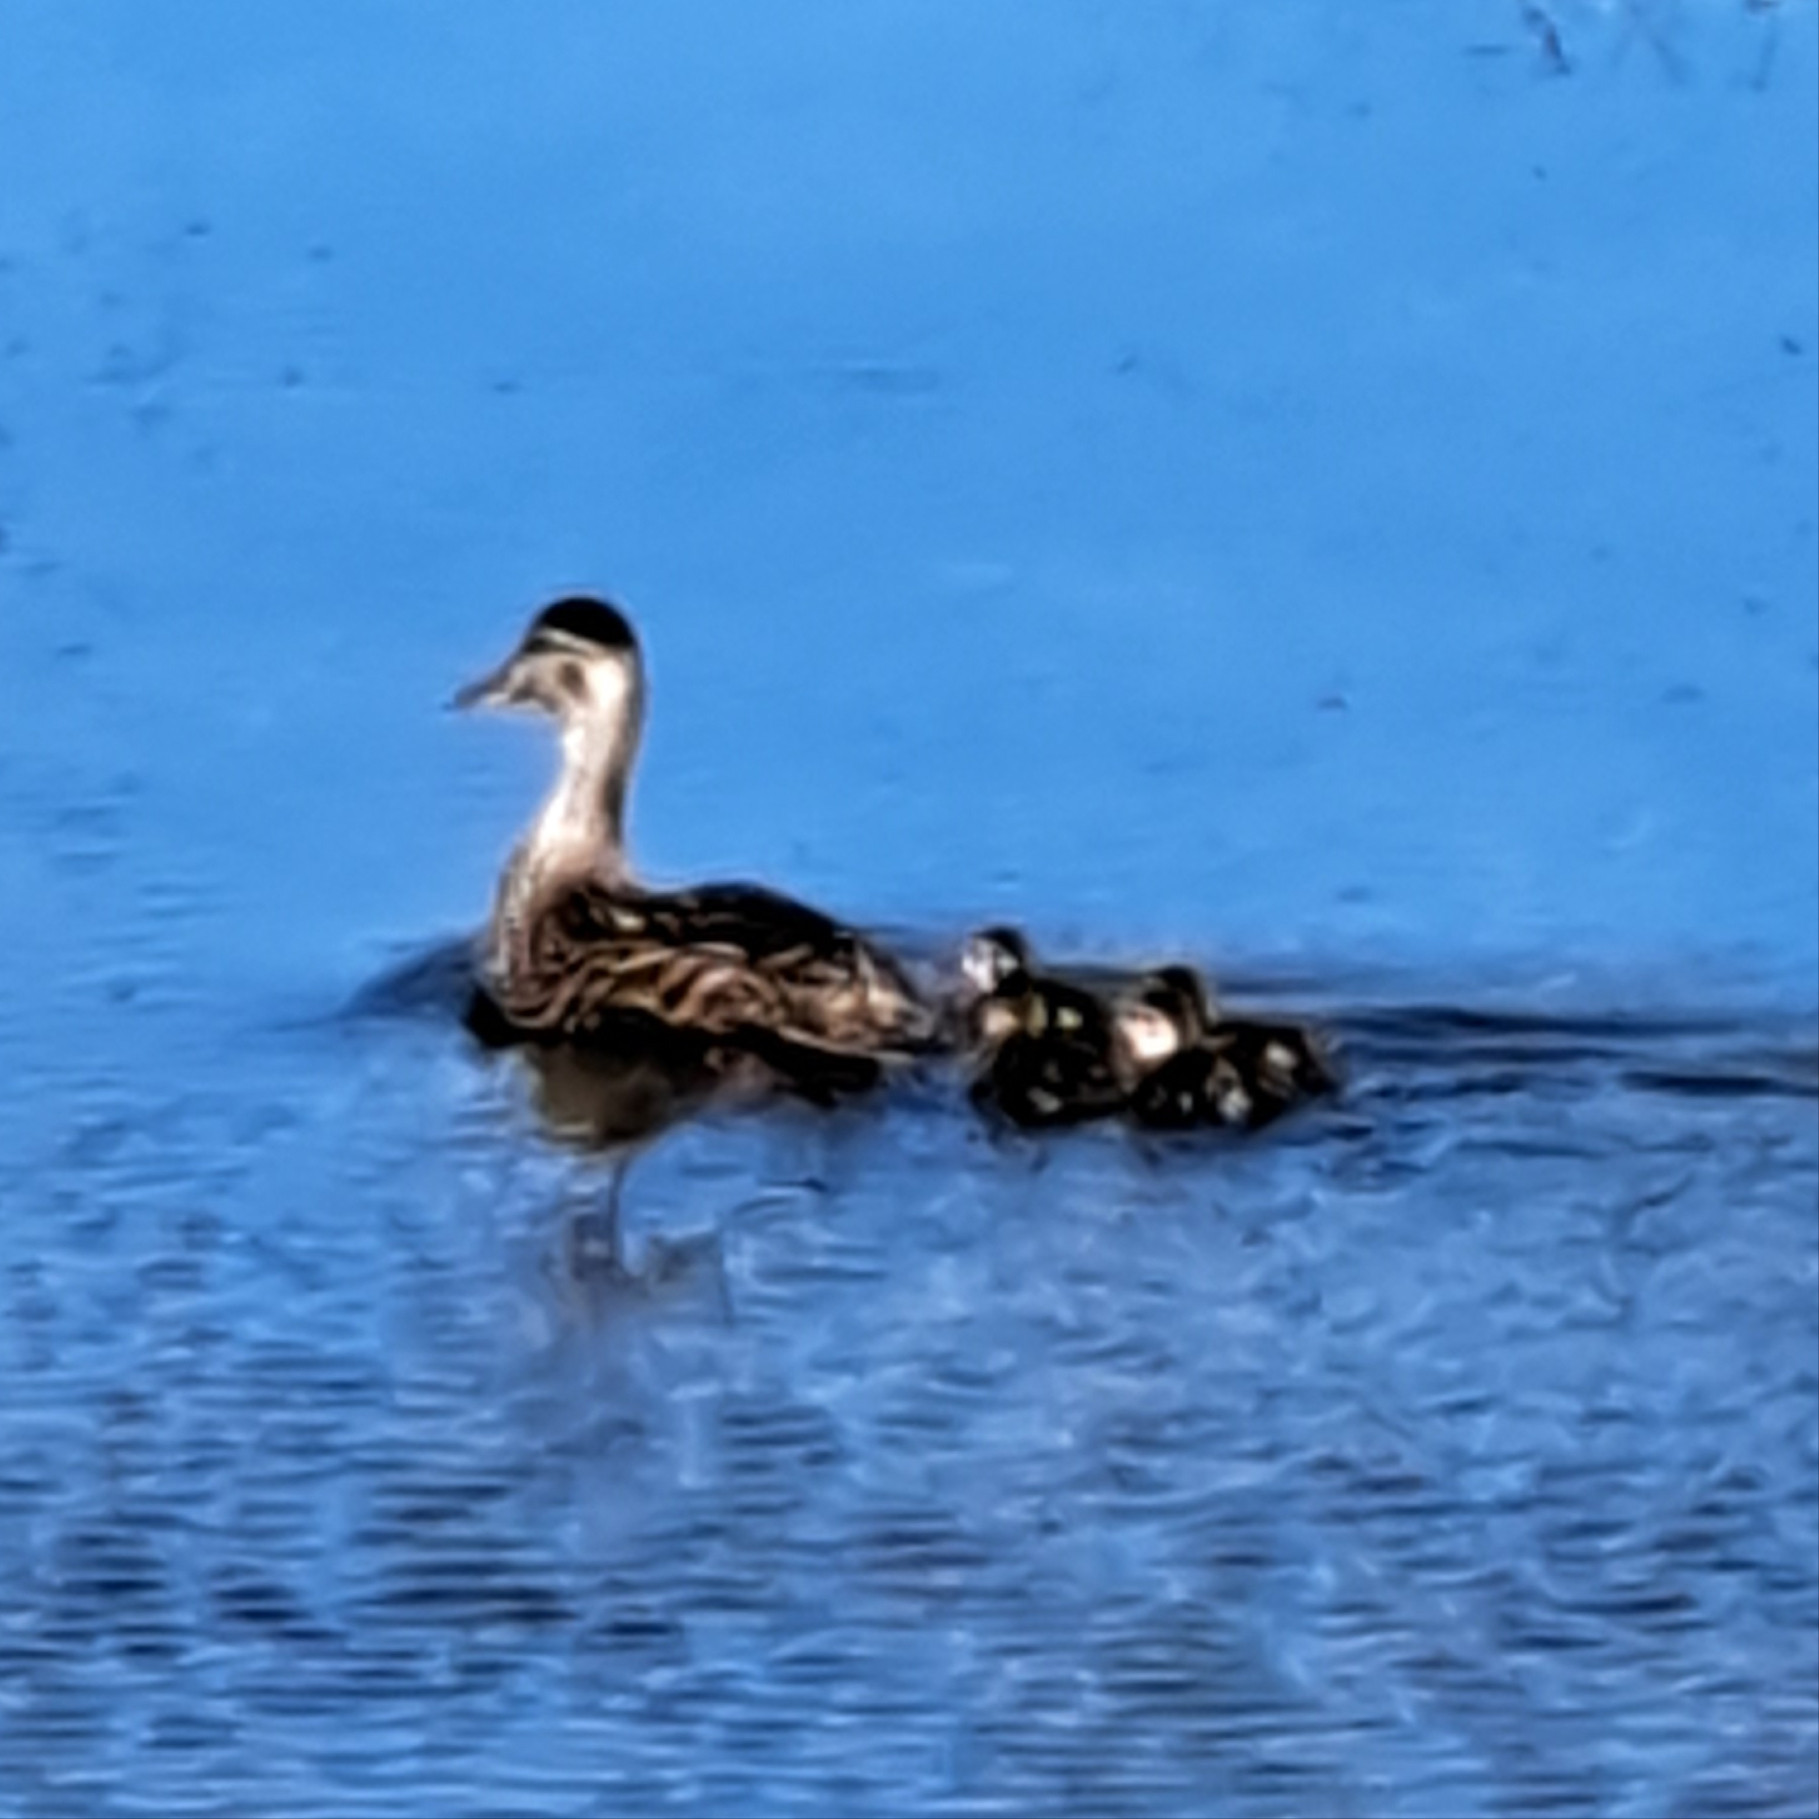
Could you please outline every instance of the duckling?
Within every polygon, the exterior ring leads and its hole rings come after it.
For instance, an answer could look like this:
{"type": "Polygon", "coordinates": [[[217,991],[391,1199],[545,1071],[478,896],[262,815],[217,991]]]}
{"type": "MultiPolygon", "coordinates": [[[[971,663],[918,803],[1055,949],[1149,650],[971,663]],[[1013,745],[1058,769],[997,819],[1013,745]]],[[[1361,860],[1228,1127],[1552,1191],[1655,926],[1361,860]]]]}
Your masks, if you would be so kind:
{"type": "Polygon", "coordinates": [[[961,969],[972,999],[966,1008],[967,1042],[981,1061],[971,1089],[975,1102],[992,1107],[1023,1128],[1047,1128],[1081,1123],[1115,1113],[1125,1101],[1130,1081],[1107,1005],[1087,990],[1036,972],[1028,944],[1017,931],[997,926],[972,935],[964,948],[961,969]]]}
{"type": "Polygon", "coordinates": [[[675,890],[652,889],[637,878],[625,846],[626,802],[644,720],[647,678],[639,641],[626,615],[603,599],[572,595],[543,608],[502,666],[458,692],[454,705],[525,709],[549,716],[560,730],[561,762],[555,786],[504,869],[484,945],[480,974],[500,1033],[520,1040],[618,1042],[655,1024],[753,1048],[867,1058],[912,1053],[933,1039],[934,1018],[907,974],[884,950],[815,909],[753,883],[720,883],[675,890]]]}
{"type": "Polygon", "coordinates": [[[1116,1012],[1128,1048],[1142,1050],[1150,1063],[1129,1097],[1132,1119],[1150,1128],[1181,1129],[1217,1125],[1259,1130],[1305,1099],[1331,1092],[1337,1084],[1331,1060],[1317,1035],[1298,1024],[1230,1019],[1210,1007],[1203,982],[1191,968],[1175,965],[1150,974],[1116,1012]]]}

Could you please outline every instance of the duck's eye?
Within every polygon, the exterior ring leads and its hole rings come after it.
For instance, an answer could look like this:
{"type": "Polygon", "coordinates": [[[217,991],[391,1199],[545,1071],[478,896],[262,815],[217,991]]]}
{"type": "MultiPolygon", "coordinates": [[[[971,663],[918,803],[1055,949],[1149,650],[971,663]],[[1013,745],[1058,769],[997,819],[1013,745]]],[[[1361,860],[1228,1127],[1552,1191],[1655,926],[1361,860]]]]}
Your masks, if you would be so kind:
{"type": "Polygon", "coordinates": [[[559,665],[557,673],[558,686],[567,696],[578,702],[585,700],[588,691],[585,672],[580,662],[564,661],[559,665]]]}

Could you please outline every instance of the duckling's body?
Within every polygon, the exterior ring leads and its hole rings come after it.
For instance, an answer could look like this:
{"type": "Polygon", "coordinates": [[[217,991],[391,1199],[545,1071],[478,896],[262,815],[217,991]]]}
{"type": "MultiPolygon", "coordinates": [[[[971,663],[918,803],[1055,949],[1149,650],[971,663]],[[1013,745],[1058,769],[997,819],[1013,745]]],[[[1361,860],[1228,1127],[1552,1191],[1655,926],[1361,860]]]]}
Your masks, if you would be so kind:
{"type": "Polygon", "coordinates": [[[624,847],[624,806],[642,724],[645,679],[636,637],[622,614],[604,602],[577,598],[557,602],[534,620],[519,648],[499,671],[462,693],[459,702],[530,707],[552,714],[561,729],[563,761],[556,786],[502,877],[483,963],[483,983],[505,1029],[524,1038],[586,1042],[608,1034],[621,1041],[629,1018],[757,1047],[785,1045],[863,1058],[918,1049],[932,1036],[933,1018],[904,971],[884,951],[820,912],[760,886],[739,883],[654,891],[636,880],[624,847]]]}
{"type": "Polygon", "coordinates": [[[1149,1073],[1131,1093],[1131,1115],[1137,1123],[1153,1129],[1190,1129],[1213,1125],[1256,1130],[1268,1125],[1301,1102],[1331,1090],[1332,1080],[1302,1032],[1291,1026],[1239,1022],[1223,1024],[1149,1073]]]}
{"type": "Polygon", "coordinates": [[[971,1086],[973,1099],[1025,1129],[1052,1128],[1092,1121],[1115,1113],[1123,1105],[1129,1085],[1111,1015],[1104,1003],[1084,988],[1035,972],[1026,942],[1013,929],[985,930],[970,940],[963,965],[975,996],[968,1013],[970,1045],[981,1062],[971,1086]]]}
{"type": "Polygon", "coordinates": [[[1147,1128],[1179,1130],[1214,1126],[1259,1130],[1304,1101],[1333,1091],[1337,1077],[1321,1040],[1309,1029],[1292,1023],[1233,1019],[1211,1013],[1199,977],[1186,967],[1171,967],[1149,977],[1133,1003],[1162,1018],[1176,1031],[1180,1045],[1138,1079],[1129,1096],[1130,1116],[1147,1128]]]}

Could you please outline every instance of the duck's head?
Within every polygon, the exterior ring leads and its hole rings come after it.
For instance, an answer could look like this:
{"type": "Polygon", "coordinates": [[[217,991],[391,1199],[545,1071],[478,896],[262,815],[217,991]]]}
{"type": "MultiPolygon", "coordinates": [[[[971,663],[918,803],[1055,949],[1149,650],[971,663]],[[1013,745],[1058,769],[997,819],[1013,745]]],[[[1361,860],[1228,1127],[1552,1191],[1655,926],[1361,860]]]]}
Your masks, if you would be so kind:
{"type": "Polygon", "coordinates": [[[1020,975],[1027,978],[1032,964],[1029,944],[1019,931],[1005,926],[995,926],[975,932],[968,937],[961,955],[960,969],[966,984],[972,993],[982,997],[997,993],[1007,982],[1020,975]]]}
{"type": "Polygon", "coordinates": [[[1033,990],[1030,949],[1024,937],[1015,929],[999,926],[978,931],[967,938],[960,960],[964,1014],[974,1044],[992,1050],[1016,1033],[1038,1034],[1041,1011],[1040,995],[1033,990]]]}
{"type": "Polygon", "coordinates": [[[486,707],[536,710],[552,716],[563,728],[603,726],[634,730],[642,711],[643,663],[636,635],[624,614],[606,601],[584,595],[558,599],[535,616],[516,649],[500,667],[458,691],[453,704],[459,708],[486,707]]]}
{"type": "Polygon", "coordinates": [[[1173,964],[1146,975],[1115,1009],[1115,1024],[1120,1041],[1133,1062],[1143,1068],[1154,1067],[1202,1038],[1213,1018],[1204,983],[1192,968],[1173,964]]]}

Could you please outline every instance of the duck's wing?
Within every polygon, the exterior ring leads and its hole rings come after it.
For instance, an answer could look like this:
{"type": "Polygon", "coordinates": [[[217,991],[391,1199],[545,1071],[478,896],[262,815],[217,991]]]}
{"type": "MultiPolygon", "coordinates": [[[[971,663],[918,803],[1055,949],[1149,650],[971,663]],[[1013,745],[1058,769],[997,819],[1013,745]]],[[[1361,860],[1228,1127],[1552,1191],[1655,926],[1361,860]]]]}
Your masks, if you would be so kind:
{"type": "Polygon", "coordinates": [[[934,1018],[903,970],[882,950],[807,905],[752,884],[720,884],[673,892],[625,891],[590,882],[569,889],[538,917],[527,964],[507,987],[506,1013],[527,1026],[561,1036],[584,1037],[602,1020],[642,1013],[669,1025],[732,1039],[753,1036],[849,1055],[925,1047],[934,1034],[934,1018]]]}
{"type": "Polygon", "coordinates": [[[673,892],[644,894],[631,900],[647,918],[655,935],[676,945],[717,945],[735,949],[753,962],[787,956],[801,948],[834,959],[847,957],[862,944],[859,937],[823,913],[766,887],[741,882],[706,885],[673,892]]]}

